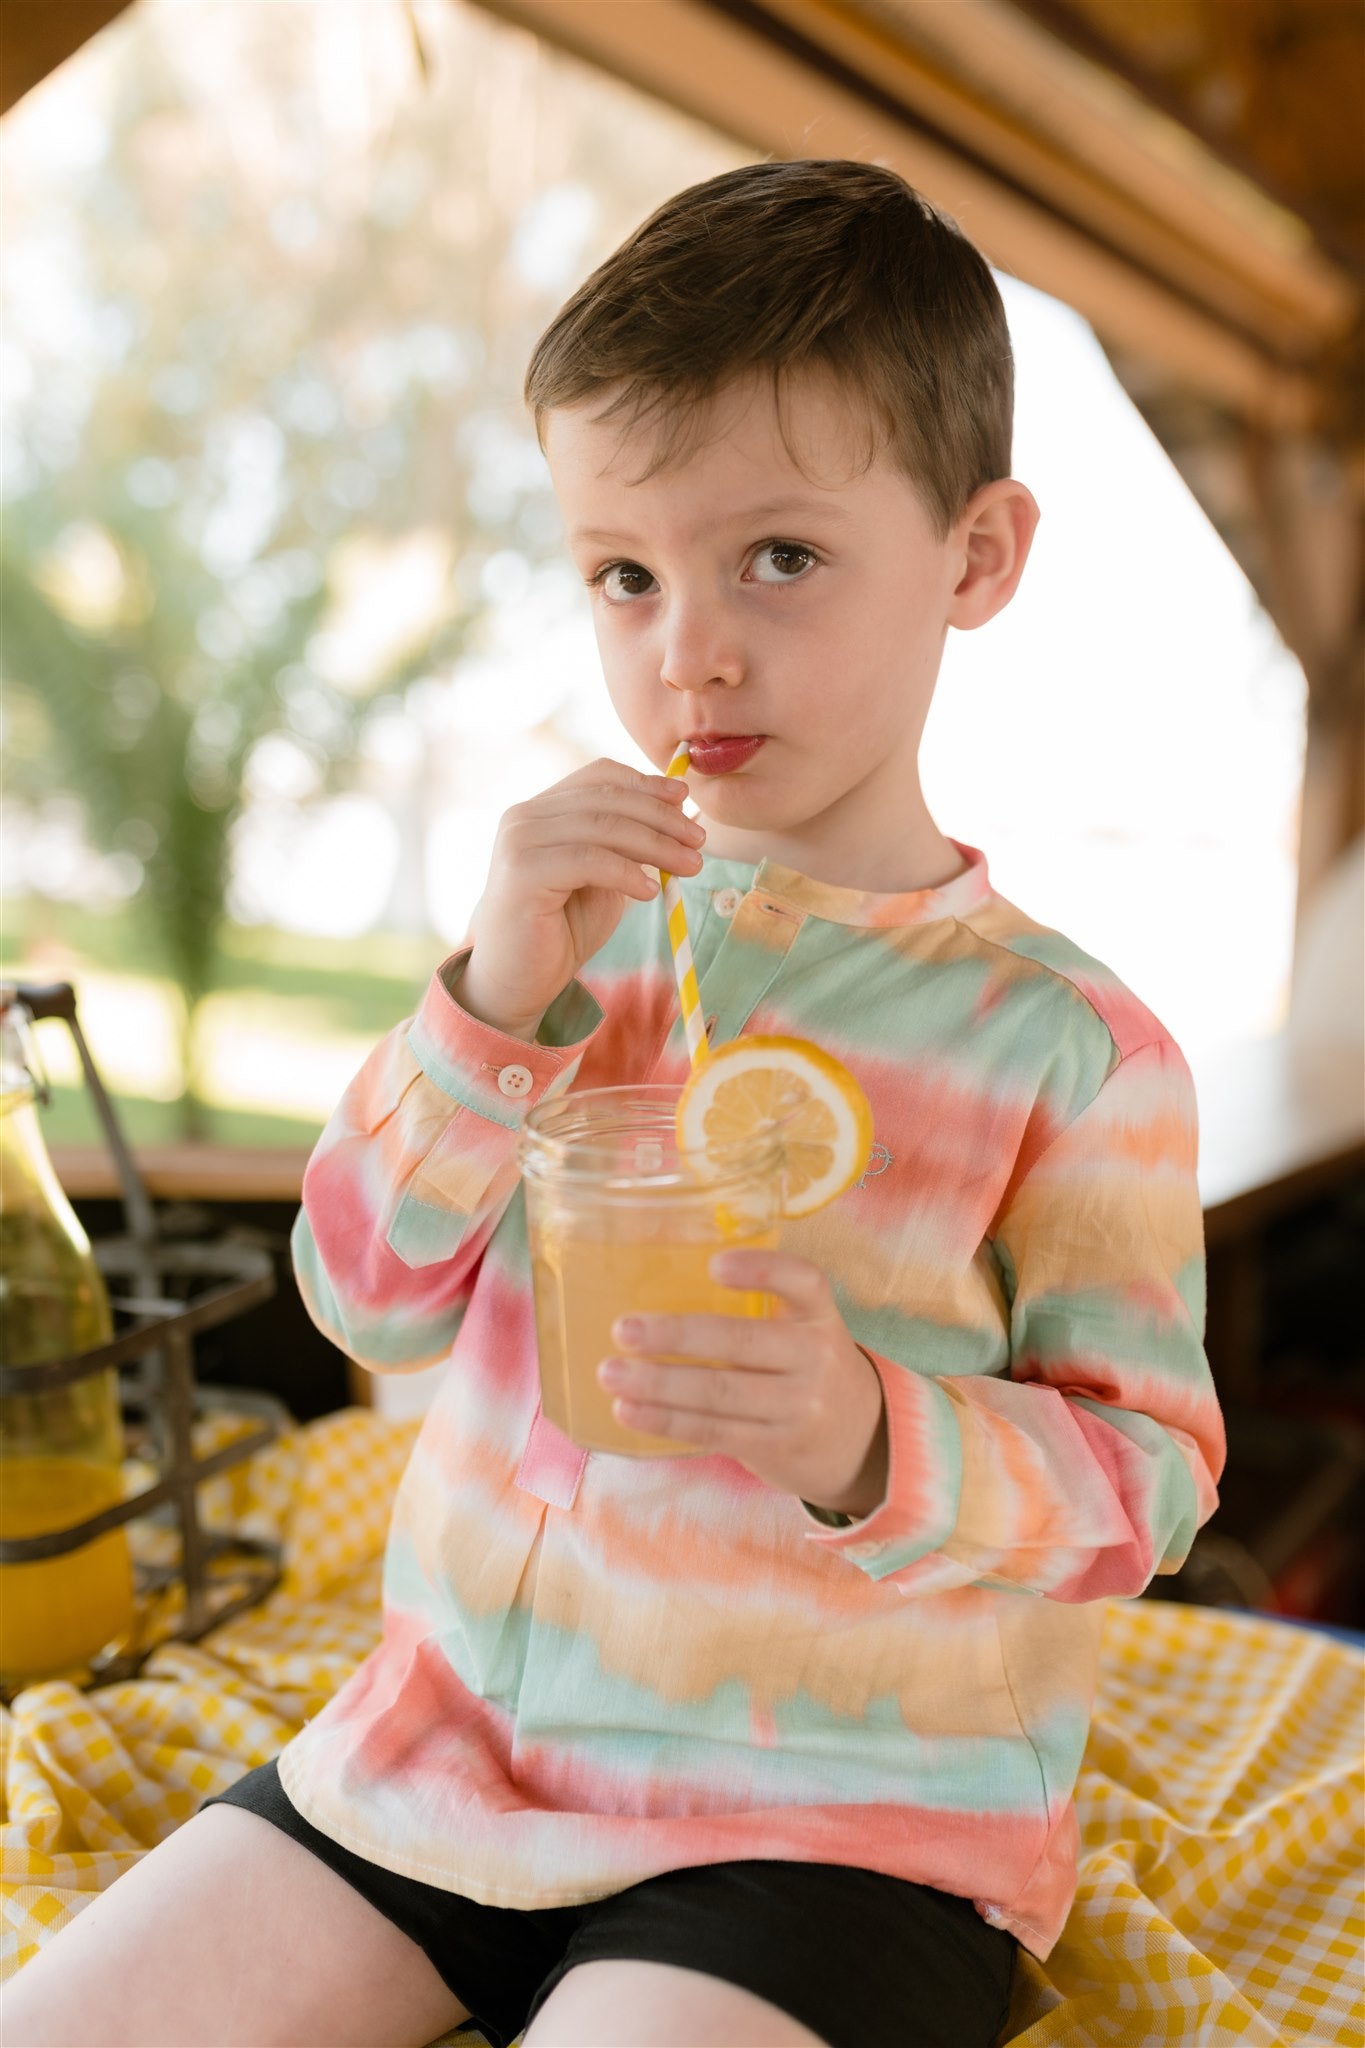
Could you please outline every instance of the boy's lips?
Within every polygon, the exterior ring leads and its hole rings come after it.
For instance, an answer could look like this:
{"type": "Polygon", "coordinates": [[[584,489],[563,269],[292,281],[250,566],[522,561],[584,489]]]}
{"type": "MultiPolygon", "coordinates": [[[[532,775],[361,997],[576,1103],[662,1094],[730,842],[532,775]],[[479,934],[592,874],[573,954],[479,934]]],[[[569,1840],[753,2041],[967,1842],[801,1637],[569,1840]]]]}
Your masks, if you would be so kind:
{"type": "Polygon", "coordinates": [[[746,764],[765,743],[766,735],[704,734],[690,737],[687,741],[691,767],[703,775],[714,776],[730,773],[746,764]]]}

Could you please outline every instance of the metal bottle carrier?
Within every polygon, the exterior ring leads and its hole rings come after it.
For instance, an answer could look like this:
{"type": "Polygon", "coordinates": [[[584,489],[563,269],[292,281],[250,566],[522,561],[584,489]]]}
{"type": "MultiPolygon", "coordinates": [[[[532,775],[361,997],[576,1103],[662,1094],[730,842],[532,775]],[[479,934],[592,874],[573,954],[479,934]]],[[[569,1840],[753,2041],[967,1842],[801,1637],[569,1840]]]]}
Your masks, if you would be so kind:
{"type": "MultiPolygon", "coordinates": [[[[154,1649],[171,1640],[192,1641],[265,1598],[281,1577],[281,1545],[275,1540],[204,1526],[198,1489],[274,1442],[291,1424],[287,1409],[271,1395],[196,1384],[194,1339],[267,1300],[276,1291],[273,1263],[264,1248],[230,1238],[166,1241],[79,1024],[73,988],[60,983],[42,986],[7,984],[5,994],[37,1019],[61,1019],[69,1030],[117,1172],[125,1221],[124,1234],[93,1243],[95,1259],[109,1286],[116,1331],[111,1341],[82,1352],[30,1365],[0,1364],[0,1396],[44,1393],[114,1369],[132,1445],[154,1465],[159,1476],[122,1501],[65,1529],[19,1538],[0,1538],[0,1567],[53,1558],[76,1550],[116,1527],[149,1518],[178,1537],[178,1556],[172,1563],[134,1556],[137,1622],[132,1646],[96,1665],[91,1683],[134,1674],[154,1649]],[[249,1426],[215,1449],[196,1453],[194,1427],[208,1420],[249,1426]]],[[[40,1103],[48,1099],[45,1078],[34,1075],[40,1103]]]]}

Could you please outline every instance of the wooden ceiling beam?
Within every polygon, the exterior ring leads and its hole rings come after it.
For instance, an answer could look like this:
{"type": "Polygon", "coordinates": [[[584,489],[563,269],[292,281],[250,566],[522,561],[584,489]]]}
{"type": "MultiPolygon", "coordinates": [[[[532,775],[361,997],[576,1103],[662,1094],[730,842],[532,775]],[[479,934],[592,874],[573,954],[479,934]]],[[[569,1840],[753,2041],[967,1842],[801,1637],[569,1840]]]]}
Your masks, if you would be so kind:
{"type": "Polygon", "coordinates": [[[1039,27],[1008,0],[953,0],[953,4],[924,6],[921,0],[878,0],[868,12],[843,0],[759,0],[757,7],[893,97],[953,142],[1150,272],[1166,279],[1284,357],[1308,357],[1348,327],[1357,305],[1354,285],[1316,248],[1307,226],[1225,165],[1189,133],[1039,27]]]}
{"type": "Polygon", "coordinates": [[[130,0],[8,0],[0,13],[0,113],[4,112],[122,11],[130,0]]]}
{"type": "Polygon", "coordinates": [[[1138,351],[1185,383],[1271,431],[1310,424],[1316,404],[1312,376],[1149,272],[955,149],[924,134],[913,113],[888,111],[883,94],[873,101],[709,0],[479,0],[491,11],[731,135],[759,154],[786,157],[829,155],[886,161],[950,213],[996,265],[1073,305],[1107,338],[1138,351]]]}

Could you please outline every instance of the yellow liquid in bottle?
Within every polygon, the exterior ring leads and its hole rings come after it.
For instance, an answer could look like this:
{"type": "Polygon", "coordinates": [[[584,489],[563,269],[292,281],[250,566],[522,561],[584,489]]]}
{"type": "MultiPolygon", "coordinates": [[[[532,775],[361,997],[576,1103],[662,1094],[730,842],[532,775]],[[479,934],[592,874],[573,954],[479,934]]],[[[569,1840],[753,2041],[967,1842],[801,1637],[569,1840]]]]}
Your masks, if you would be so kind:
{"type": "MultiPolygon", "coordinates": [[[[9,1683],[80,1671],[107,1645],[130,1634],[133,1620],[133,1581],[126,1531],[121,1527],[64,1556],[0,1567],[0,1678],[9,1683]]],[[[0,1538],[15,1539],[70,1527],[121,1499],[120,1475],[109,1467],[76,1458],[7,1458],[0,1467],[0,1538]]]]}
{"type": "Polygon", "coordinates": [[[721,1250],[768,1250],[778,1245],[777,1225],[751,1235],[726,1232],[714,1241],[613,1240],[530,1228],[529,1237],[544,1413],[580,1447],[637,1455],[678,1455],[697,1446],[624,1428],[612,1414],[612,1397],[597,1381],[598,1366],[618,1351],[611,1337],[612,1323],[626,1314],[719,1314],[760,1318],[772,1313],[769,1295],[721,1287],[709,1277],[709,1262],[721,1250]]]}
{"type": "MultiPolygon", "coordinates": [[[[93,1349],[112,1335],[109,1303],[85,1236],[56,1179],[32,1106],[32,1088],[0,1084],[0,1360],[9,1365],[35,1364],[93,1349]]],[[[0,1540],[62,1532],[122,1499],[122,1443],[116,1375],[108,1370],[62,1386],[0,1396],[0,1540]]],[[[0,1565],[0,1684],[10,1691],[31,1680],[61,1675],[83,1678],[101,1650],[132,1637],[133,1575],[126,1527],[120,1527],[74,1551],[49,1559],[0,1565]]]]}

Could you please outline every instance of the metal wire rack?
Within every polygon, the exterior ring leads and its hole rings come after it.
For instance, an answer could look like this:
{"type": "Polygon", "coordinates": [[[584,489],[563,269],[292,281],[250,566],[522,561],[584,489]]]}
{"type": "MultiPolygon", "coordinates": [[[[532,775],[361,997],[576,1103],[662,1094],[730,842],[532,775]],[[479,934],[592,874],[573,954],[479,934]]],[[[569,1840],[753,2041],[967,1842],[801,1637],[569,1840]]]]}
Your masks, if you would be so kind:
{"type": "MultiPolygon", "coordinates": [[[[0,1540],[0,1566],[19,1565],[72,1553],[115,1528],[138,1521],[166,1541],[134,1549],[139,1627],[131,1645],[95,1664],[91,1676],[101,1681],[135,1672],[152,1650],[168,1640],[192,1641],[262,1599],[280,1579],[279,1542],[233,1529],[205,1526],[199,1498],[201,1487],[271,1444],[290,1423],[284,1405],[267,1394],[197,1384],[195,1339],[271,1297],[276,1287],[273,1263],[264,1248],[230,1238],[167,1242],[80,1026],[73,988],[61,983],[42,986],[8,984],[3,994],[36,1020],[59,1019],[67,1026],[118,1175],[126,1231],[92,1247],[109,1286],[116,1327],[112,1340],[89,1350],[36,1364],[0,1364],[0,1397],[42,1394],[112,1370],[117,1372],[130,1445],[154,1475],[117,1503],[63,1530],[0,1540]],[[203,1449],[203,1437],[231,1438],[203,1449]]],[[[48,1095],[41,1067],[34,1075],[40,1102],[48,1095]]]]}

